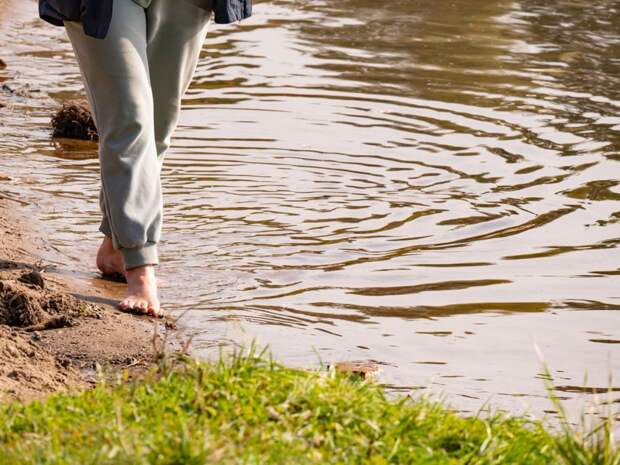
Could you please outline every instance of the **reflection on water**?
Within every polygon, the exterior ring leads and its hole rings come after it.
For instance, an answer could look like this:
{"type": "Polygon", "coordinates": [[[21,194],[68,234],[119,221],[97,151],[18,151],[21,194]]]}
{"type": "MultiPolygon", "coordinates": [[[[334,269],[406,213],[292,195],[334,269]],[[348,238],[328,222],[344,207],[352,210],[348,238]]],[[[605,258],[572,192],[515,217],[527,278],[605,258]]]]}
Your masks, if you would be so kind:
{"type": "MultiPolygon", "coordinates": [[[[199,353],[210,355],[218,343],[235,344],[254,338],[271,345],[278,359],[301,366],[342,359],[378,360],[384,363],[383,380],[400,390],[430,387],[464,410],[474,410],[491,397],[496,405],[514,410],[547,408],[534,343],[540,347],[566,396],[573,398],[587,370],[590,392],[606,385],[609,371],[619,373],[620,244],[620,6],[614,2],[523,1],[373,2],[366,0],[277,0],[258,4],[254,18],[237,27],[213,27],[184,107],[179,132],[165,163],[166,227],[162,252],[165,306],[184,315],[184,326],[199,353]]],[[[92,266],[83,260],[97,244],[97,163],[93,144],[51,142],[46,124],[53,104],[82,92],[78,72],[62,32],[34,20],[30,18],[3,33],[12,85],[23,92],[9,98],[16,110],[3,115],[0,148],[3,169],[20,178],[11,189],[27,188],[52,235],[52,244],[66,257],[63,264],[92,274],[92,266]]]]}

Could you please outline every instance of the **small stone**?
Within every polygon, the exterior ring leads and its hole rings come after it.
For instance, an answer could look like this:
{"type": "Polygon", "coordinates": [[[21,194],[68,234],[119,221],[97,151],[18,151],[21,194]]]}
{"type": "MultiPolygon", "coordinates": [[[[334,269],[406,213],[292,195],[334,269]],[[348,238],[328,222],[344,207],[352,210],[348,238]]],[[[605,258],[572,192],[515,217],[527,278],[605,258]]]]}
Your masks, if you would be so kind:
{"type": "Polygon", "coordinates": [[[369,361],[347,361],[343,362],[338,362],[333,366],[337,372],[360,378],[364,380],[368,380],[375,379],[379,373],[380,369],[377,363],[369,361]]]}
{"type": "Polygon", "coordinates": [[[41,333],[37,331],[34,331],[32,334],[32,339],[35,341],[40,341],[42,337],[41,338],[41,333]]]}
{"type": "Polygon", "coordinates": [[[6,350],[7,353],[12,357],[18,357],[19,355],[19,351],[12,345],[7,345],[6,350]]]}

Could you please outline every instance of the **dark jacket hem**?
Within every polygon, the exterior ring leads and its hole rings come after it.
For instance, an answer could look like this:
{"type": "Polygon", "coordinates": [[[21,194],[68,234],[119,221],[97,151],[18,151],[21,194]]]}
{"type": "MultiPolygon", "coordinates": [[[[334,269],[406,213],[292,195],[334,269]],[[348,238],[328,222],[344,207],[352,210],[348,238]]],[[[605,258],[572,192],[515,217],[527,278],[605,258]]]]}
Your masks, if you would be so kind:
{"type": "MultiPolygon", "coordinates": [[[[105,37],[109,29],[112,17],[113,0],[39,0],[39,14],[40,18],[56,26],[63,26],[65,21],[81,21],[85,34],[100,39],[105,37]]],[[[214,0],[214,22],[220,24],[228,24],[248,18],[252,13],[252,0],[214,0]]]]}

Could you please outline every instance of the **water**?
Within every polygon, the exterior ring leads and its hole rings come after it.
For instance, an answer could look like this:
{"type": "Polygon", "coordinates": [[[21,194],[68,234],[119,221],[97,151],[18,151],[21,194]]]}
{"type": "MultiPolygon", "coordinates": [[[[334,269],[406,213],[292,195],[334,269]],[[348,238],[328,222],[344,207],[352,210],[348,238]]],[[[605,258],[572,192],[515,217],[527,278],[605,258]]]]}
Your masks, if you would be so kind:
{"type": "MultiPolygon", "coordinates": [[[[620,371],[620,2],[461,0],[441,4],[427,0],[376,3],[365,0],[281,0],[257,4],[254,18],[237,26],[212,27],[163,173],[166,213],[161,270],[165,308],[181,315],[184,334],[192,336],[195,353],[206,357],[253,339],[270,346],[277,358],[293,366],[316,366],[320,361],[375,360],[383,365],[381,380],[397,391],[442,394],[458,409],[473,413],[487,401],[497,408],[541,414],[550,408],[543,386],[538,346],[570,408],[593,399],[579,388],[604,389],[620,371]]],[[[6,188],[34,203],[28,210],[42,219],[62,268],[96,281],[91,258],[98,241],[98,170],[95,145],[50,140],[48,116],[63,99],[81,95],[79,74],[63,31],[35,21],[35,5],[30,3],[0,36],[10,84],[20,95],[4,96],[11,102],[0,123],[1,168],[16,179],[6,188]]]]}

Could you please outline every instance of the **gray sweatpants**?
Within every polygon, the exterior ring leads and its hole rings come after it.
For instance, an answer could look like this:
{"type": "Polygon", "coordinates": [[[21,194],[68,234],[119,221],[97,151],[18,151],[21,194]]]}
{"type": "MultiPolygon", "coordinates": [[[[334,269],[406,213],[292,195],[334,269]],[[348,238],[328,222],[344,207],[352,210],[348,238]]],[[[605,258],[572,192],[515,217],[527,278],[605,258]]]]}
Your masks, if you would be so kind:
{"type": "Polygon", "coordinates": [[[100,141],[99,153],[101,180],[100,204],[103,216],[100,231],[112,239],[114,247],[122,252],[127,269],[158,263],[157,245],[160,238],[163,208],[160,178],[161,164],[179,117],[181,99],[191,81],[205,37],[212,10],[210,0],[153,0],[146,9],[131,0],[114,0],[113,17],[106,39],[96,39],[85,35],[80,24],[66,21],[65,26],[79,63],[87,95],[99,133],[100,141]]]}

